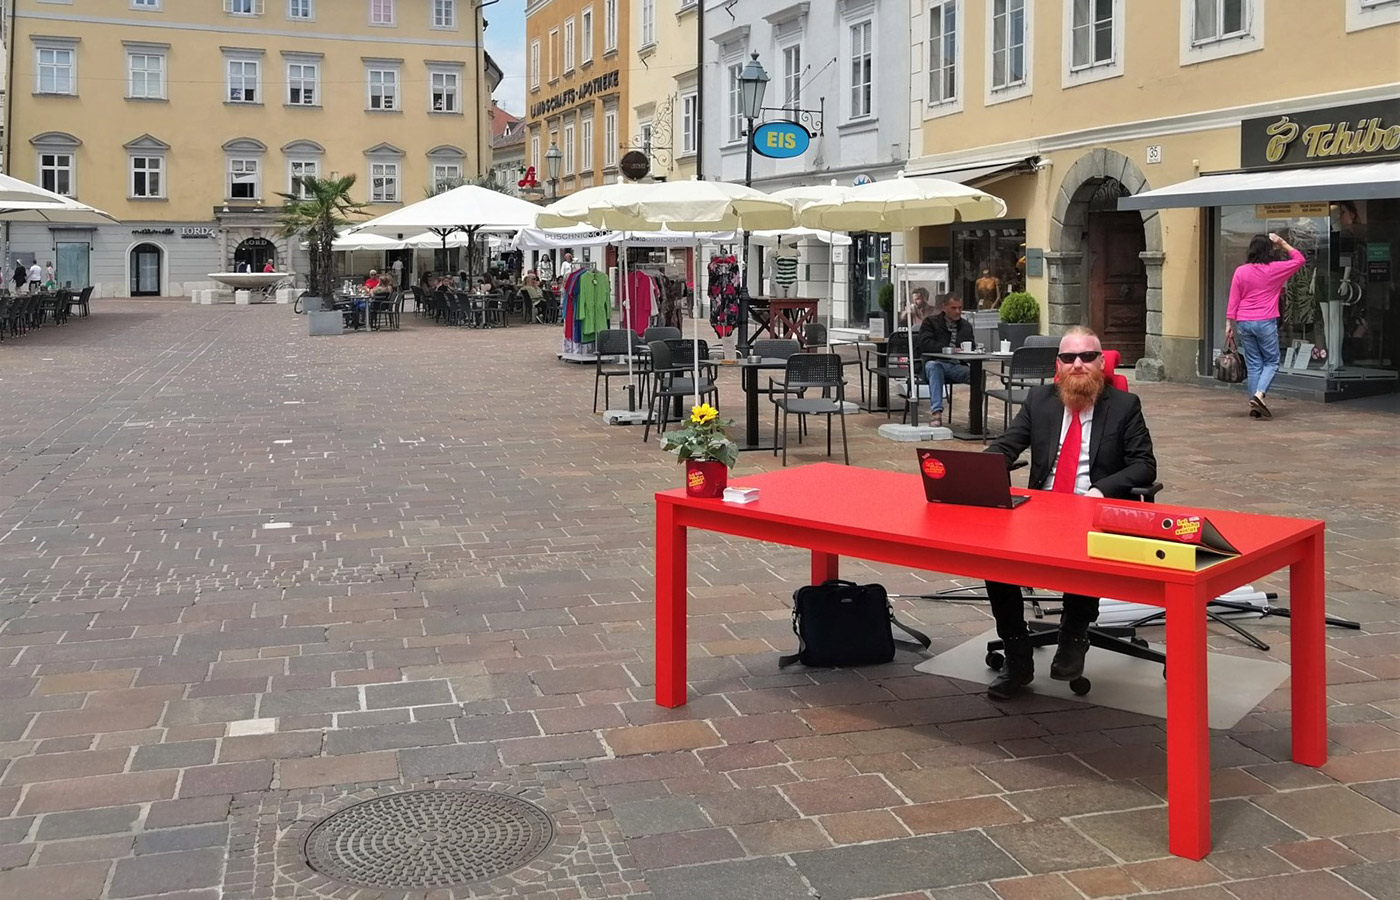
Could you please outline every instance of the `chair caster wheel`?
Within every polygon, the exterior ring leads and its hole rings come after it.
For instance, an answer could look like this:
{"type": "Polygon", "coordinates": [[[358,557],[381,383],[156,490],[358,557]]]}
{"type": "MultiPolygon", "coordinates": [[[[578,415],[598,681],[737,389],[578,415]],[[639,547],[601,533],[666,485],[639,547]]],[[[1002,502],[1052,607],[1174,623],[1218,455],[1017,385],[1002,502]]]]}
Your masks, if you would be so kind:
{"type": "Polygon", "coordinates": [[[1140,648],[1146,649],[1149,645],[1147,640],[1136,636],[1130,639],[1131,644],[1140,648]]]}
{"type": "Polygon", "coordinates": [[[1070,681],[1069,686],[1072,692],[1077,696],[1085,696],[1091,689],[1091,681],[1083,676],[1070,681]]]}
{"type": "Polygon", "coordinates": [[[1004,664],[1004,657],[1002,653],[996,651],[992,651],[987,653],[984,661],[988,668],[995,670],[1001,670],[1004,664]]]}

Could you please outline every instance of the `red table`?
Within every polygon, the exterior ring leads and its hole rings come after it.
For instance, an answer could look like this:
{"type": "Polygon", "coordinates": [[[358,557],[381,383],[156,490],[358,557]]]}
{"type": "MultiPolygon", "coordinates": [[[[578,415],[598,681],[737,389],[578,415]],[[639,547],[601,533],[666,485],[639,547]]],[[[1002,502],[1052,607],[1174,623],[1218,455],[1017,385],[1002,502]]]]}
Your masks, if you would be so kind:
{"type": "MultiPolygon", "coordinates": [[[[1095,499],[1037,491],[1032,501],[1013,511],[927,504],[918,476],[821,463],[736,479],[736,485],[761,487],[760,500],[744,505],[686,497],[683,488],[656,494],[656,703],[674,708],[686,703],[686,529],[696,528],[811,549],[811,583],[838,577],[839,557],[848,556],[903,566],[1150,604],[1166,609],[1168,802],[1169,852],[1201,860],[1210,850],[1209,772],[1205,603],[1210,599],[1284,567],[1290,567],[1292,731],[1293,760],[1316,767],[1326,762],[1323,522],[1211,510],[1208,518],[1243,552],[1200,572],[1185,572],[1090,559],[1085,548],[1095,499]]],[[[1186,511],[1159,503],[1162,512],[1186,511]]]]}

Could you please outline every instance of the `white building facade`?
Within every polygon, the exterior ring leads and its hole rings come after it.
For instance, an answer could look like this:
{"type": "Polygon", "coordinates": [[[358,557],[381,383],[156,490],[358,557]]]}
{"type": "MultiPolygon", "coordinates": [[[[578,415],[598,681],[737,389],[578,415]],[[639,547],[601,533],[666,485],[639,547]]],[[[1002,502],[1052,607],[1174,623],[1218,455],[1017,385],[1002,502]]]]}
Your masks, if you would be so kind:
{"type": "MultiPolygon", "coordinates": [[[[768,109],[754,124],[787,119],[805,125],[813,136],[808,152],[792,159],[771,159],[752,154],[752,184],[764,191],[834,180],[843,185],[894,178],[908,160],[910,75],[909,6],[907,0],[704,0],[703,178],[744,183],[748,161],[745,120],[741,115],[738,76],[755,51],[769,78],[762,105],[768,109]]],[[[798,296],[826,297],[833,264],[835,287],[832,305],[820,310],[836,324],[864,325],[868,315],[879,313],[878,287],[891,279],[891,265],[904,261],[902,234],[854,234],[852,246],[834,249],[808,240],[801,245],[798,296]]]]}

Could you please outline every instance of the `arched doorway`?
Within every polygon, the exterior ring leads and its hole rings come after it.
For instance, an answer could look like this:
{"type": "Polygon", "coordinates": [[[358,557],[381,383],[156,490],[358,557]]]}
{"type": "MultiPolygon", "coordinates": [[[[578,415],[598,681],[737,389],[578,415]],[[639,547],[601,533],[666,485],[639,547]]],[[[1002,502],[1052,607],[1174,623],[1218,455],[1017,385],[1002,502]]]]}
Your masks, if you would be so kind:
{"type": "Polygon", "coordinates": [[[1161,272],[1164,259],[1161,225],[1156,211],[1119,212],[1117,199],[1144,191],[1148,186],[1146,177],[1130,158],[1102,147],[1084,154],[1070,168],[1058,193],[1050,228],[1050,250],[1046,253],[1049,317],[1052,333],[1062,333],[1066,327],[1085,323],[1101,335],[1104,347],[1121,351],[1126,365],[1136,363],[1137,376],[1144,380],[1163,380],[1165,367],[1162,362],[1162,305],[1161,272]]]}
{"type": "Polygon", "coordinates": [[[151,243],[141,243],[131,249],[129,258],[130,296],[158,296],[161,291],[161,281],[162,251],[160,247],[151,243]]]}
{"type": "Polygon", "coordinates": [[[269,261],[275,271],[277,265],[276,252],[276,246],[271,240],[261,237],[251,237],[240,242],[237,246],[234,253],[234,271],[262,272],[269,261]]]}

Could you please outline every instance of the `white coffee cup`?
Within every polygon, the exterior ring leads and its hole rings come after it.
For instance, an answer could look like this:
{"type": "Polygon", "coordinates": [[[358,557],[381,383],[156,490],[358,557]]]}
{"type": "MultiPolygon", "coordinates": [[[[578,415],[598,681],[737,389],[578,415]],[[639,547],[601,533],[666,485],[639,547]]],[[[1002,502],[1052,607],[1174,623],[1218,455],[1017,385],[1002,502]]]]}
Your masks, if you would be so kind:
{"type": "Polygon", "coordinates": [[[1009,340],[1001,340],[1000,345],[1000,353],[1011,353],[1011,344],[1009,340]]]}
{"type": "Polygon", "coordinates": [[[963,352],[971,352],[973,348],[973,343],[969,341],[965,341],[960,343],[960,350],[963,352]]]}

